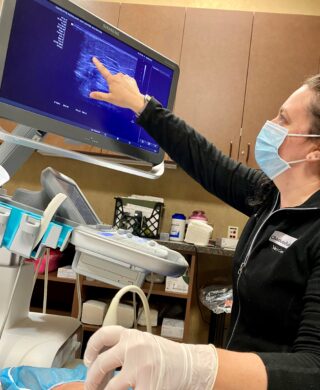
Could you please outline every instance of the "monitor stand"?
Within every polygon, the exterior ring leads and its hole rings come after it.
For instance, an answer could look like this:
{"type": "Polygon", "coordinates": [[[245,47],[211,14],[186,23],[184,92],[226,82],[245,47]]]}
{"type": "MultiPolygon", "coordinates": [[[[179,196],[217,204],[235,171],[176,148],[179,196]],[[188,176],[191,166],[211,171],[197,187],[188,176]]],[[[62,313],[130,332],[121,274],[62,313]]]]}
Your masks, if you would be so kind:
{"type": "MultiPolygon", "coordinates": [[[[24,146],[7,142],[3,142],[0,147],[0,165],[4,167],[11,177],[18,171],[34,152],[34,150],[24,146]]],[[[17,125],[11,133],[7,132],[0,127],[1,132],[36,141],[40,143],[44,138],[47,134],[45,132],[37,130],[33,128],[22,125],[17,125]]]]}
{"type": "Polygon", "coordinates": [[[46,133],[23,125],[17,125],[13,132],[9,133],[5,131],[0,127],[0,139],[5,142],[0,147],[0,164],[7,170],[10,175],[10,169],[15,169],[15,171],[29,158],[33,150],[38,150],[51,155],[72,159],[123,172],[134,175],[150,179],[158,179],[164,172],[164,162],[152,167],[150,171],[147,171],[122,164],[108,161],[104,158],[90,156],[86,154],[68,150],[47,144],[41,142],[46,133]],[[22,155],[21,160],[14,161],[16,154],[28,155],[25,159],[22,155]],[[2,157],[3,153],[6,157],[7,161],[2,164],[2,157]],[[19,147],[18,152],[15,151],[14,147],[19,147]],[[28,147],[31,151],[31,152],[26,150],[28,147]],[[8,169],[6,169],[6,165],[8,165],[8,169]]]}

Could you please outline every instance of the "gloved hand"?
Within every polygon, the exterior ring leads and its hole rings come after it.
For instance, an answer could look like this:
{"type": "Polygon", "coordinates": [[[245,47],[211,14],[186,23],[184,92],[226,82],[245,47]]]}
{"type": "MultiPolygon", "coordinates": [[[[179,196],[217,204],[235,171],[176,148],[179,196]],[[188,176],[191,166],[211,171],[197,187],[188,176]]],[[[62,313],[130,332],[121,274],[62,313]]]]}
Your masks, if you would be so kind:
{"type": "Polygon", "coordinates": [[[109,390],[126,390],[130,387],[140,390],[212,390],[213,388],[218,368],[217,352],[213,345],[192,345],[179,343],[157,336],[148,333],[116,326],[101,327],[90,339],[85,352],[84,361],[89,368],[85,385],[86,390],[98,389],[108,373],[118,367],[122,367],[120,374],[112,378],[104,389],[109,390]]]}

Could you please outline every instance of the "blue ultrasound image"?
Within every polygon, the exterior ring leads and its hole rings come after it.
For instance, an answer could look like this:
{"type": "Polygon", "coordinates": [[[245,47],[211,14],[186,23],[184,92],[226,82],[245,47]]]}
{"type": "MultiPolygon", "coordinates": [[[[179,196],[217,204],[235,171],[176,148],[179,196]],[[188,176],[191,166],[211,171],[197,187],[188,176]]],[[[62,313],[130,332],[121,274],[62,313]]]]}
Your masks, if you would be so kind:
{"type": "Polygon", "coordinates": [[[134,113],[127,109],[119,108],[111,104],[89,98],[90,92],[95,91],[109,92],[106,82],[92,62],[92,56],[97,57],[112,74],[123,73],[135,78],[141,92],[154,96],[166,107],[168,101],[172,78],[172,70],[154,60],[116,38],[99,30],[78,18],[45,0],[35,0],[28,2],[17,0],[15,14],[0,91],[0,100],[47,117],[58,120],[89,132],[104,135],[109,141],[114,140],[153,152],[158,153],[159,147],[155,142],[136,122],[134,113]]]}
{"type": "MultiPolygon", "coordinates": [[[[78,26],[73,27],[83,32],[83,38],[79,57],[75,71],[76,78],[79,83],[79,91],[84,98],[88,97],[91,91],[109,92],[107,84],[105,80],[92,63],[92,57],[96,56],[112,74],[122,73],[134,77],[136,70],[138,59],[121,49],[108,42],[85,30],[78,26]]],[[[95,104],[103,106],[108,106],[109,109],[120,111],[116,106],[104,102],[96,101],[95,104]]]]}

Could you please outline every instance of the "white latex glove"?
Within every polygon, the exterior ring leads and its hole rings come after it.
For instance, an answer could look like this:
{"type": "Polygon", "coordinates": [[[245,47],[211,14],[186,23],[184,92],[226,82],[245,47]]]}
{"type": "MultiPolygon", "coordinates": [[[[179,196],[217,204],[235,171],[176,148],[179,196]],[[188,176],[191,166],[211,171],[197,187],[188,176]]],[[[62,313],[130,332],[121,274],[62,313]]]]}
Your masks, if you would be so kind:
{"type": "Polygon", "coordinates": [[[129,386],[137,390],[212,390],[213,388],[218,368],[218,362],[216,350],[213,345],[193,345],[179,343],[148,333],[116,326],[101,327],[90,339],[85,352],[84,361],[89,368],[85,385],[85,390],[101,389],[100,385],[111,371],[118,367],[122,367],[121,372],[110,380],[104,388],[106,390],[128,390],[129,386]]]}

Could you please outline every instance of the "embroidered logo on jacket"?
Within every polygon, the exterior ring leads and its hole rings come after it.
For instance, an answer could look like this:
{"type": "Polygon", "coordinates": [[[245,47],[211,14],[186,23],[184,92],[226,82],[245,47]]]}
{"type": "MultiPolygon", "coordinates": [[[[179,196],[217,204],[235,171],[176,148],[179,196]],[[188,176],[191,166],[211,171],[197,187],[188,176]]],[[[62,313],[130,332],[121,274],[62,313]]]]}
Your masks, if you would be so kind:
{"type": "Polygon", "coordinates": [[[269,241],[270,241],[276,244],[281,247],[286,249],[292,245],[297,239],[279,231],[276,231],[270,236],[269,241]]]}

